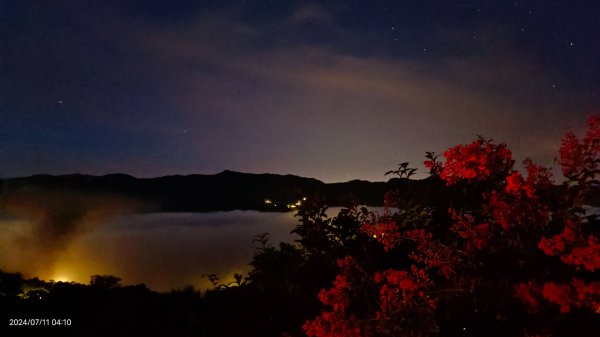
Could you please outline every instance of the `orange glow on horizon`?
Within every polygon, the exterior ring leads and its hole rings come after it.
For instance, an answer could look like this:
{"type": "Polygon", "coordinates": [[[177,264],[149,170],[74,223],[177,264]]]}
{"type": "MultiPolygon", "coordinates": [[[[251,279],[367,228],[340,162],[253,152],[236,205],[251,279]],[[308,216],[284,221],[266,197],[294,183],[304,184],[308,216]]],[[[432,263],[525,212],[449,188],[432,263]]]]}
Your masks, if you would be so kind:
{"type": "Polygon", "coordinates": [[[69,282],[73,281],[73,279],[69,273],[62,271],[60,272],[55,272],[53,276],[49,279],[56,281],[54,282],[69,282]]]}

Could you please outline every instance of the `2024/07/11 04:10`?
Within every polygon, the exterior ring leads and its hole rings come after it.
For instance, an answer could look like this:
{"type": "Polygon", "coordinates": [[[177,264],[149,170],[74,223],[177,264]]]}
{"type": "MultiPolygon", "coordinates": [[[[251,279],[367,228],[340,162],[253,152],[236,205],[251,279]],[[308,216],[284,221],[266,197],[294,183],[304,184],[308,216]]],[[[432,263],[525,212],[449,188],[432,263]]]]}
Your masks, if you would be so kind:
{"type": "Polygon", "coordinates": [[[50,319],[46,318],[42,319],[36,318],[20,319],[14,318],[16,319],[9,319],[9,326],[70,326],[72,322],[71,323],[71,319],[50,319]]]}

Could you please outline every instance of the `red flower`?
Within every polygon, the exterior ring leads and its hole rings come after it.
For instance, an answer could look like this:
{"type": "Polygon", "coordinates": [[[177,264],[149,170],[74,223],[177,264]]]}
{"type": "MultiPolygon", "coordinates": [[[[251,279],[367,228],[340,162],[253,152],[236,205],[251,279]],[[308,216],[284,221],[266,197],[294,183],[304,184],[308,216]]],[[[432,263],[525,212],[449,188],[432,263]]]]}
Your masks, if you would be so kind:
{"type": "Polygon", "coordinates": [[[588,129],[585,136],[583,140],[585,145],[589,147],[592,147],[592,151],[597,153],[599,149],[597,148],[600,144],[600,116],[596,115],[593,115],[588,118],[588,129]]]}
{"type": "Polygon", "coordinates": [[[600,314],[600,282],[596,282],[586,283],[584,281],[574,278],[571,283],[576,294],[578,306],[582,306],[586,305],[591,307],[595,313],[600,314]]]}
{"type": "Polygon", "coordinates": [[[338,265],[341,270],[340,274],[336,276],[331,289],[322,289],[318,295],[320,301],[325,305],[330,307],[331,311],[323,311],[320,315],[312,321],[307,321],[303,326],[304,331],[308,336],[321,337],[358,337],[362,336],[361,330],[357,319],[346,311],[350,302],[349,295],[352,291],[349,279],[354,269],[354,260],[350,257],[346,257],[337,261],[338,265]]]}
{"type": "Polygon", "coordinates": [[[434,160],[427,160],[423,163],[425,167],[429,169],[431,175],[436,175],[440,174],[443,168],[441,164],[441,163],[433,161],[434,160]]]}
{"type": "Polygon", "coordinates": [[[560,256],[561,260],[565,263],[583,267],[592,272],[600,268],[600,245],[596,236],[591,234],[585,235],[579,233],[580,229],[580,225],[578,221],[568,219],[562,232],[550,238],[543,237],[537,246],[548,255],[553,256],[560,256]]]}
{"type": "Polygon", "coordinates": [[[542,292],[544,297],[549,301],[559,305],[561,313],[569,312],[572,304],[572,295],[569,286],[563,285],[559,285],[550,281],[549,283],[544,284],[542,292]]]}
{"type": "Polygon", "coordinates": [[[523,188],[523,178],[520,173],[516,172],[514,172],[506,178],[506,192],[516,195],[520,193],[522,188],[523,188]]]}
{"type": "Polygon", "coordinates": [[[561,164],[563,174],[566,176],[572,176],[578,174],[583,166],[585,162],[585,158],[584,147],[579,141],[575,134],[569,132],[564,137],[559,151],[560,159],[559,163],[561,164]]]}
{"type": "Polygon", "coordinates": [[[374,238],[384,246],[384,250],[388,251],[395,247],[401,240],[401,236],[397,224],[392,220],[388,220],[382,223],[372,224],[366,223],[361,227],[361,231],[371,237],[374,238]]]}
{"type": "Polygon", "coordinates": [[[532,282],[530,282],[526,284],[525,283],[521,283],[516,286],[515,292],[515,296],[524,302],[530,307],[533,312],[537,312],[539,307],[539,303],[538,299],[540,294],[540,287],[532,282]]]}
{"type": "Polygon", "coordinates": [[[600,282],[595,282],[587,283],[574,277],[570,283],[561,285],[551,282],[544,284],[543,291],[544,297],[551,302],[559,305],[562,313],[569,312],[572,307],[581,307],[586,306],[592,308],[596,313],[600,313],[600,282]]]}
{"type": "Polygon", "coordinates": [[[595,235],[589,235],[586,242],[579,246],[573,248],[570,253],[565,255],[561,257],[561,260],[569,264],[582,266],[593,273],[596,269],[600,269],[600,245],[595,235]]]}
{"type": "Polygon", "coordinates": [[[376,316],[380,319],[388,319],[401,311],[412,310],[416,308],[422,308],[435,309],[437,302],[429,298],[427,289],[432,284],[423,269],[419,270],[414,264],[411,268],[412,274],[406,271],[391,269],[381,272],[376,273],[374,279],[376,283],[381,284],[379,300],[380,308],[376,316]]]}
{"type": "Polygon", "coordinates": [[[512,156],[511,151],[506,148],[506,144],[494,145],[485,140],[481,139],[467,145],[459,145],[451,148],[444,152],[444,156],[446,160],[440,175],[447,185],[452,185],[462,180],[466,179],[485,180],[493,173],[500,172],[506,172],[511,168],[514,163],[512,156]]]}
{"type": "Polygon", "coordinates": [[[465,250],[468,252],[474,250],[482,250],[488,242],[490,233],[489,230],[489,224],[486,223],[475,225],[474,226],[475,218],[468,214],[457,214],[454,209],[449,209],[449,213],[454,221],[455,221],[450,230],[456,233],[465,240],[465,250]]]}
{"type": "Polygon", "coordinates": [[[595,161],[600,151],[600,117],[596,116],[591,116],[588,120],[588,129],[584,137],[582,142],[571,132],[567,133],[563,140],[559,151],[560,157],[560,162],[562,169],[564,175],[571,177],[581,175],[584,171],[590,172],[596,169],[597,165],[595,161]]]}
{"type": "Polygon", "coordinates": [[[486,197],[488,205],[484,205],[484,211],[493,216],[494,222],[502,227],[505,231],[509,231],[514,227],[518,227],[522,228],[533,227],[542,228],[549,220],[549,212],[547,207],[539,202],[536,198],[529,198],[527,190],[523,189],[523,193],[517,196],[505,193],[493,191],[486,197]]]}
{"type": "Polygon", "coordinates": [[[533,163],[530,159],[525,159],[523,162],[528,174],[525,182],[525,186],[527,190],[527,194],[530,198],[534,198],[534,191],[542,188],[546,188],[552,186],[552,174],[549,169],[533,163]]]}
{"type": "Polygon", "coordinates": [[[570,226],[565,226],[564,230],[560,233],[550,238],[542,237],[538,245],[539,248],[544,251],[547,255],[552,256],[558,255],[565,252],[566,245],[571,245],[575,240],[575,235],[573,231],[570,226]]]}

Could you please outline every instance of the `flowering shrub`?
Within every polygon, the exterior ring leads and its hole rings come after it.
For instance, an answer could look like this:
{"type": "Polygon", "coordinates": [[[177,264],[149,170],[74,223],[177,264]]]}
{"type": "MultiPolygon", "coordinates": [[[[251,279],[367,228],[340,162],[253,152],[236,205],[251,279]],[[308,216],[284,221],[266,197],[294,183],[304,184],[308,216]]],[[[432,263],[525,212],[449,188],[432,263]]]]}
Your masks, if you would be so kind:
{"type": "Polygon", "coordinates": [[[361,331],[358,320],[355,316],[347,312],[350,305],[350,295],[352,291],[351,284],[352,270],[354,267],[354,260],[350,257],[338,260],[338,266],[340,269],[340,274],[336,276],[332,288],[328,290],[324,289],[320,291],[318,296],[320,301],[331,308],[331,311],[324,312],[321,316],[311,322],[307,322],[304,326],[307,336],[338,337],[344,337],[361,336],[361,331]]]}
{"type": "MultiPolygon", "coordinates": [[[[483,327],[508,321],[513,325],[505,324],[506,334],[526,336],[553,334],[547,315],[570,315],[575,307],[581,312],[600,314],[600,284],[597,273],[600,268],[600,221],[594,216],[587,216],[582,207],[591,189],[599,184],[594,175],[599,172],[600,134],[600,118],[593,117],[588,120],[588,129],[581,142],[574,133],[568,133],[562,141],[559,163],[566,180],[560,187],[553,185],[550,170],[534,163],[528,159],[523,162],[526,176],[515,170],[511,152],[505,144],[496,144],[481,137],[470,144],[452,147],[443,153],[446,162],[439,162],[433,153],[428,153],[424,164],[435,179],[442,179],[449,197],[447,201],[432,205],[420,205],[386,214],[377,220],[364,223],[360,232],[381,244],[384,253],[362,256],[364,269],[349,268],[344,261],[332,288],[321,292],[318,297],[326,307],[317,318],[305,324],[304,329],[309,336],[426,336],[457,327],[458,322],[483,327]],[[374,302],[360,310],[348,305],[348,299],[376,288],[377,296],[372,296],[374,302]],[[509,320],[520,312],[528,316],[509,320]],[[525,323],[537,318],[542,324],[525,323]],[[371,255],[383,256],[375,261],[371,255]]],[[[387,194],[385,204],[400,204],[386,200],[395,194],[387,194]]],[[[443,335],[453,335],[449,330],[443,335]]]]}
{"type": "Polygon", "coordinates": [[[362,227],[362,231],[368,235],[378,240],[382,244],[385,251],[388,251],[394,248],[402,239],[401,234],[395,221],[385,221],[380,223],[372,224],[364,224],[362,227]]]}
{"type": "Polygon", "coordinates": [[[586,181],[593,176],[597,165],[596,161],[600,148],[600,117],[596,116],[591,116],[588,121],[588,129],[582,141],[579,141],[578,137],[573,132],[568,132],[563,140],[559,151],[561,168],[563,173],[567,178],[586,181]]]}
{"type": "Polygon", "coordinates": [[[482,138],[468,145],[458,145],[447,150],[443,153],[446,160],[440,174],[441,178],[445,181],[448,186],[452,185],[464,180],[487,180],[492,174],[503,173],[511,169],[513,164],[511,151],[507,149],[506,144],[502,144],[496,145],[482,138]]]}

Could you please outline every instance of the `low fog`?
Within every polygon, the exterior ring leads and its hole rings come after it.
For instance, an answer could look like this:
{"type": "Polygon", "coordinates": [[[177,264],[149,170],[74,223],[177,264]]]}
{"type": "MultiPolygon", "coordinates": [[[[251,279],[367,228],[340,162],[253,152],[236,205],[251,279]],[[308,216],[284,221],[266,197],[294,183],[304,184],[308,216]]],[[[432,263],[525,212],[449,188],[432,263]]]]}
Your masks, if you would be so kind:
{"type": "Polygon", "coordinates": [[[269,231],[273,242],[294,241],[290,232],[298,222],[293,213],[263,213],[255,211],[240,211],[205,213],[139,213],[145,207],[133,201],[109,195],[86,195],[53,191],[49,192],[35,191],[36,198],[22,196],[3,196],[0,217],[0,268],[6,271],[20,272],[29,277],[38,277],[46,280],[88,282],[91,275],[108,274],[122,277],[124,285],[144,283],[152,289],[166,291],[191,285],[204,290],[209,283],[201,276],[205,273],[216,273],[225,281],[231,281],[233,273],[247,273],[255,245],[252,241],[254,235],[269,231]]]}

